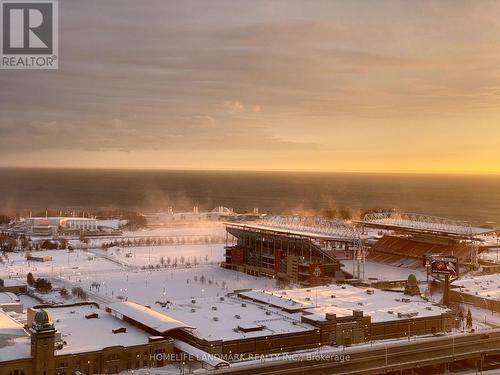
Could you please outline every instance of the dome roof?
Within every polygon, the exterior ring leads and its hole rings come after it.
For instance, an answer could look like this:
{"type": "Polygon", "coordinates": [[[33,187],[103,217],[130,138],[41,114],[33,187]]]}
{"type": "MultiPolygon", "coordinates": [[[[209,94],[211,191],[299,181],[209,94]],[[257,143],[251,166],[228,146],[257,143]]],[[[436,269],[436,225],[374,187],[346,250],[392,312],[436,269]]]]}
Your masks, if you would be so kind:
{"type": "Polygon", "coordinates": [[[53,321],[51,313],[47,310],[43,309],[40,309],[35,315],[33,323],[33,327],[37,330],[40,330],[53,329],[54,327],[53,321]]]}
{"type": "Polygon", "coordinates": [[[414,274],[410,274],[407,281],[408,285],[413,286],[414,286],[418,285],[416,277],[414,274]]]}

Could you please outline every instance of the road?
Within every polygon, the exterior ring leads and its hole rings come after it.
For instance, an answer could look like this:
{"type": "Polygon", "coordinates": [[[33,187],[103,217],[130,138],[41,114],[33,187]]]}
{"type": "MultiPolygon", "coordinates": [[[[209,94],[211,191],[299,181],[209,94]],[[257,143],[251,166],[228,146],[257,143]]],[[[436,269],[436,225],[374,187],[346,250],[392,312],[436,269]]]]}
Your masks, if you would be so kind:
{"type": "Polygon", "coordinates": [[[396,346],[392,343],[386,346],[379,344],[372,348],[368,346],[348,348],[344,351],[336,352],[345,355],[349,355],[349,359],[343,362],[332,360],[333,355],[328,358],[326,352],[317,351],[315,356],[322,355],[323,361],[321,357],[305,358],[297,358],[281,361],[260,362],[247,366],[236,366],[218,371],[217,374],[236,374],[240,375],[263,374],[299,374],[316,375],[339,374],[373,375],[395,370],[417,368],[425,366],[448,363],[459,360],[468,359],[480,359],[484,356],[500,355],[500,328],[483,333],[463,334],[451,336],[435,337],[431,339],[406,342],[399,342],[396,346]]]}

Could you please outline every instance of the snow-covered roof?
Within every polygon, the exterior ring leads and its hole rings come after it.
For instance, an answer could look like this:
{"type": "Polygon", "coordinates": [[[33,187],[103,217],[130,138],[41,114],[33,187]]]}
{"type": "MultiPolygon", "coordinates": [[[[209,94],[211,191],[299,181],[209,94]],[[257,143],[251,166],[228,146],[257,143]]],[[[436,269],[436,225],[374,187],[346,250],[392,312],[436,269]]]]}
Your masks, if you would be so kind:
{"type": "Polygon", "coordinates": [[[8,279],[3,279],[3,283],[4,287],[11,287],[22,286],[26,285],[26,283],[20,280],[16,279],[10,279],[6,278],[8,279]]]}
{"type": "Polygon", "coordinates": [[[174,340],[174,347],[183,352],[188,354],[193,357],[197,360],[205,363],[215,368],[226,367],[230,366],[228,362],[221,359],[220,356],[208,353],[193,346],[185,342],[178,340],[174,340]]]}
{"type": "Polygon", "coordinates": [[[18,296],[13,293],[9,292],[0,292],[0,304],[5,304],[16,303],[20,302],[20,300],[18,296]]]}
{"type": "Polygon", "coordinates": [[[282,308],[287,308],[291,303],[289,299],[298,307],[302,306],[302,309],[309,319],[320,321],[326,320],[326,314],[335,314],[339,317],[352,316],[354,311],[362,311],[365,315],[370,316],[373,323],[400,319],[397,314],[401,312],[403,318],[412,317],[421,317],[438,316],[448,311],[444,308],[434,305],[420,297],[402,295],[404,294],[375,289],[372,294],[368,294],[366,289],[356,287],[349,285],[329,285],[310,288],[302,288],[285,290],[280,293],[272,293],[264,291],[254,291],[250,294],[246,292],[240,293],[265,304],[282,308]]]}
{"type": "Polygon", "coordinates": [[[227,226],[239,227],[243,229],[266,231],[271,231],[277,233],[282,233],[288,235],[292,235],[327,241],[341,241],[350,242],[368,238],[368,236],[364,234],[355,227],[346,222],[315,217],[287,216],[272,216],[260,221],[249,223],[226,223],[227,226]]]}
{"type": "Polygon", "coordinates": [[[107,307],[112,310],[116,317],[124,316],[135,321],[160,333],[165,333],[174,329],[179,329],[183,328],[190,329],[193,327],[181,321],[142,305],[132,302],[116,302],[107,307]]]}
{"type": "Polygon", "coordinates": [[[268,303],[274,306],[279,307],[288,311],[299,311],[316,306],[311,302],[305,301],[299,301],[289,297],[285,291],[279,291],[251,290],[247,291],[238,293],[238,295],[246,298],[264,303],[268,303]]]}
{"type": "Polygon", "coordinates": [[[23,325],[15,320],[1,309],[0,310],[0,335],[15,336],[25,336],[26,332],[24,329],[23,325]]]}
{"type": "Polygon", "coordinates": [[[31,358],[31,341],[29,336],[26,332],[23,336],[16,336],[0,335],[0,362],[8,361],[27,358],[31,358]]]}
{"type": "Polygon", "coordinates": [[[29,334],[24,329],[23,325],[12,317],[10,313],[7,313],[0,309],[0,362],[26,358],[30,358],[31,354],[30,347],[31,349],[31,342],[29,334]]]}
{"type": "Polygon", "coordinates": [[[86,306],[78,306],[53,308],[49,309],[53,317],[55,327],[61,334],[61,339],[66,343],[61,350],[57,350],[56,354],[67,354],[101,350],[107,347],[116,346],[134,346],[148,343],[150,335],[128,323],[120,320],[92,305],[86,306]],[[113,329],[126,328],[126,332],[113,334],[113,329]],[[85,317],[97,312],[98,318],[88,319],[85,317]]]}
{"type": "MultiPolygon", "coordinates": [[[[493,300],[500,301],[500,274],[491,274],[487,275],[468,277],[458,280],[453,283],[454,286],[459,286],[462,293],[473,295],[487,299],[493,300]]],[[[487,302],[484,306],[487,307],[487,302]]]]}
{"type": "Polygon", "coordinates": [[[311,331],[317,329],[311,325],[301,322],[301,313],[289,313],[259,303],[233,296],[207,297],[184,301],[177,301],[172,305],[162,309],[166,314],[182,320],[197,328],[191,332],[196,337],[210,341],[221,340],[225,341],[238,340],[245,338],[260,337],[311,331]]]}
{"type": "Polygon", "coordinates": [[[381,213],[370,213],[364,216],[363,221],[356,221],[366,226],[370,226],[376,228],[380,228],[403,231],[413,231],[468,238],[483,235],[494,232],[494,229],[473,227],[466,222],[463,222],[444,218],[421,214],[394,212],[383,212],[381,213]]]}

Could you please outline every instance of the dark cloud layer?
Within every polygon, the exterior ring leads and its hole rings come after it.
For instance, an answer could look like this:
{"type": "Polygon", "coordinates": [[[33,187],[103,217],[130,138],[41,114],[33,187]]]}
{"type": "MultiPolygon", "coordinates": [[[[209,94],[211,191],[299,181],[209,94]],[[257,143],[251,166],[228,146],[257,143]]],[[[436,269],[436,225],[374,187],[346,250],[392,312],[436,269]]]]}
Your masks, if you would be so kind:
{"type": "MultiPolygon", "coordinates": [[[[500,5],[494,2],[477,3],[464,1],[409,3],[405,1],[194,1],[68,0],[60,3],[60,69],[56,71],[0,71],[0,164],[8,165],[22,159],[24,164],[38,164],[33,152],[71,151],[75,153],[118,151],[136,152],[134,158],[140,158],[143,151],[159,151],[168,159],[174,151],[192,149],[231,153],[242,160],[246,152],[281,152],[282,162],[299,154],[311,163],[328,158],[341,164],[348,152],[338,140],[358,137],[354,160],[373,159],[372,153],[379,153],[372,140],[395,144],[405,138],[400,126],[419,130],[424,136],[433,131],[438,139],[453,125],[460,136],[452,144],[454,148],[468,138],[471,118],[498,118],[500,85],[499,63],[500,5]],[[388,134],[389,141],[381,140],[380,133],[388,134]]],[[[484,121],[482,130],[498,133],[492,122],[484,121]]],[[[191,165],[196,166],[199,155],[193,158],[191,165]]]]}

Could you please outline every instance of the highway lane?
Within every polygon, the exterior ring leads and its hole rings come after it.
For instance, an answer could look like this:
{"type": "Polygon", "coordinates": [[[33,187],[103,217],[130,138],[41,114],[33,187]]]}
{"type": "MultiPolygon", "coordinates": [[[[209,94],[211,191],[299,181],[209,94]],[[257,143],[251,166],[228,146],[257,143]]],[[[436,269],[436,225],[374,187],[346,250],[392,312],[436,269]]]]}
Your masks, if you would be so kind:
{"type": "MultiPolygon", "coordinates": [[[[448,363],[458,360],[467,359],[478,359],[485,355],[500,355],[500,330],[490,330],[487,334],[483,333],[463,334],[451,336],[438,337],[426,340],[421,340],[399,343],[397,347],[392,344],[380,348],[380,344],[375,348],[367,347],[351,348],[337,352],[349,356],[349,360],[342,362],[338,362],[330,360],[317,360],[313,353],[312,359],[280,361],[253,364],[249,366],[240,366],[218,371],[218,373],[230,374],[235,373],[243,375],[258,374],[306,374],[311,375],[346,374],[372,375],[384,373],[386,371],[415,368],[432,365],[448,363]]],[[[315,355],[321,355],[321,351],[317,351],[315,355]]],[[[324,351],[323,358],[328,354],[324,351]]]]}

